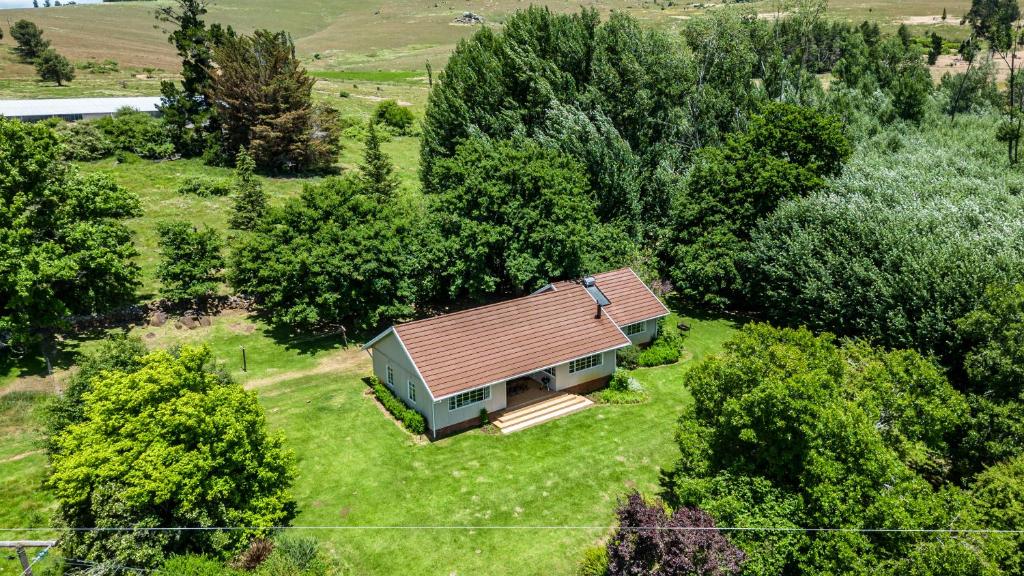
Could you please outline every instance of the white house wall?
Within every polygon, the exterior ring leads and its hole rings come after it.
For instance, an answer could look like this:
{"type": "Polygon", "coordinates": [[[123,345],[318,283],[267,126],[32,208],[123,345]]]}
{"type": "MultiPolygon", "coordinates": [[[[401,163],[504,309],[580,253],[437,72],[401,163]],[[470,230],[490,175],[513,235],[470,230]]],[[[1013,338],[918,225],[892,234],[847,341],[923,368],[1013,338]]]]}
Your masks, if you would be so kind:
{"type": "Polygon", "coordinates": [[[423,415],[430,426],[431,414],[431,402],[429,393],[423,383],[417,376],[414,366],[395,334],[391,332],[372,345],[373,370],[375,375],[399,398],[423,415]],[[388,364],[392,368],[394,379],[394,387],[388,386],[387,381],[387,368],[388,364]],[[407,384],[410,380],[414,384],[416,395],[415,402],[410,398],[407,384]]]}
{"type": "Polygon", "coordinates": [[[490,396],[487,400],[449,411],[448,399],[439,400],[434,406],[434,417],[436,421],[435,429],[439,429],[466,421],[479,419],[480,409],[485,407],[489,413],[506,408],[507,403],[506,396],[506,385],[504,381],[490,386],[490,396]]]}
{"type": "MultiPolygon", "coordinates": [[[[644,320],[645,327],[644,331],[631,335],[627,336],[634,345],[640,344],[644,344],[651,341],[655,337],[657,333],[658,319],[650,319],[645,321],[644,320]]],[[[625,326],[620,326],[620,328],[625,329],[625,326]]]]}
{"type": "Polygon", "coordinates": [[[616,366],[616,350],[602,352],[603,357],[601,365],[573,373],[569,373],[569,363],[560,364],[555,367],[555,386],[556,390],[560,390],[597,379],[611,375],[614,371],[616,366]]]}

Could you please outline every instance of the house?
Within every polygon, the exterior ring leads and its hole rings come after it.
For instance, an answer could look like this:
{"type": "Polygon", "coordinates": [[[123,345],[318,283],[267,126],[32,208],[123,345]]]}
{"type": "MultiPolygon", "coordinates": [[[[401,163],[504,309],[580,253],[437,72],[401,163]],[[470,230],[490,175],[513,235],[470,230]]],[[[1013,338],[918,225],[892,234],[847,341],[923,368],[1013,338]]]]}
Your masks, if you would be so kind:
{"type": "Polygon", "coordinates": [[[605,385],[616,368],[616,350],[630,345],[649,342],[656,334],[659,319],[668,315],[669,311],[629,267],[578,280],[552,283],[528,296],[393,326],[363,345],[372,357],[374,374],[398,397],[425,417],[431,436],[437,438],[478,425],[482,409],[494,420],[514,410],[558,397],[550,413],[564,414],[582,404],[570,404],[567,395],[589,393],[605,385]]]}
{"type": "Polygon", "coordinates": [[[33,122],[55,117],[68,121],[90,120],[114,115],[121,108],[130,108],[154,116],[160,115],[158,107],[161,102],[161,97],[97,97],[93,98],[32,99],[12,100],[0,100],[0,116],[18,119],[27,122],[33,122]]]}

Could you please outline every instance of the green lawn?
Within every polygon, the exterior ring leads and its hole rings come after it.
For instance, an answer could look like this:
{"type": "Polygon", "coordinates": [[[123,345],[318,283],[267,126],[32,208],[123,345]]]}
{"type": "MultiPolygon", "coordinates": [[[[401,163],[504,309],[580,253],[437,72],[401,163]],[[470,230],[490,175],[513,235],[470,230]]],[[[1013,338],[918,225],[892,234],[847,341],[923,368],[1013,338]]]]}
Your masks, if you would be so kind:
{"type": "MultiPolygon", "coordinates": [[[[294,489],[300,512],[295,525],[348,526],[354,529],[310,531],[356,574],[571,574],[580,552],[606,535],[615,499],[634,487],[648,493],[656,492],[659,470],[673,463],[677,450],[672,440],[674,422],[690,399],[680,377],[695,361],[718,350],[735,329],[730,320],[686,320],[693,328],[684,344],[691,356],[680,364],[634,372],[651,393],[650,403],[626,406],[600,405],[565,418],[507,436],[472,431],[433,443],[416,441],[381,413],[361,379],[370,370],[367,356],[353,347],[342,351],[335,338],[284,343],[264,325],[238,314],[221,317],[211,326],[197,329],[135,328],[153,348],[184,342],[206,342],[237,379],[255,387],[273,428],[285,434],[287,444],[297,456],[299,475],[294,489]],[[380,529],[367,526],[468,526],[472,529],[380,529]],[[241,373],[239,349],[246,345],[250,371],[241,373]],[[580,530],[571,526],[598,526],[580,530]]],[[[41,486],[46,458],[39,450],[39,408],[46,397],[40,394],[0,395],[0,526],[46,525],[53,503],[41,486]],[[33,454],[11,462],[5,459],[28,452],[33,454]]],[[[11,563],[0,557],[0,576],[11,563]]]]}
{"type": "Polygon", "coordinates": [[[650,390],[651,402],[642,405],[616,406],[603,405],[527,430],[504,436],[472,431],[433,443],[419,444],[382,416],[360,379],[364,372],[299,378],[266,389],[260,394],[273,427],[282,430],[298,457],[300,474],[295,490],[301,509],[296,525],[387,526],[467,526],[476,528],[397,529],[363,528],[314,533],[360,574],[571,574],[582,550],[606,536],[615,500],[634,487],[646,493],[657,492],[659,472],[674,461],[677,451],[672,439],[674,423],[691,397],[680,381],[684,371],[703,356],[719,349],[735,328],[725,320],[687,320],[694,326],[686,345],[693,358],[676,365],[635,371],[635,376],[650,390]]]}

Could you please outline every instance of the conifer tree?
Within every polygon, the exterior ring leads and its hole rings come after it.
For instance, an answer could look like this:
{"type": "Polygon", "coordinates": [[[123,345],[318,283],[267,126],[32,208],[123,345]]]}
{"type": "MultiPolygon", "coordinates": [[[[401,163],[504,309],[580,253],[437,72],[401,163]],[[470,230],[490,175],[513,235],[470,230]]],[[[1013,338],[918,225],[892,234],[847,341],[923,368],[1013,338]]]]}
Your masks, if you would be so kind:
{"type": "Polygon", "coordinates": [[[236,158],[236,165],[234,187],[234,209],[229,221],[230,228],[241,230],[253,230],[267,213],[267,197],[261,183],[255,174],[255,162],[247,150],[243,148],[239,152],[236,158]]]}
{"type": "Polygon", "coordinates": [[[381,149],[379,136],[373,121],[369,123],[363,162],[360,168],[367,192],[382,200],[392,197],[397,189],[398,183],[394,173],[394,168],[390,159],[381,149]]]}

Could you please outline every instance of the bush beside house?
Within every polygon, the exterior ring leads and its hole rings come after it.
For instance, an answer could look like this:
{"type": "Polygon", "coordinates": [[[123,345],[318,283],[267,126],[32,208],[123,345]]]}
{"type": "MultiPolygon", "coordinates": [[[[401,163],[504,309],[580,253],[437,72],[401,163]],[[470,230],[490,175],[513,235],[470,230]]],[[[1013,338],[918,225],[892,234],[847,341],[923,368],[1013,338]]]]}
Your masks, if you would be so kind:
{"type": "Polygon", "coordinates": [[[658,335],[647,347],[630,346],[620,350],[617,355],[617,364],[627,369],[635,369],[639,367],[651,367],[675,363],[681,358],[683,346],[683,336],[677,327],[663,320],[659,322],[658,335]]]}
{"type": "Polygon", "coordinates": [[[414,434],[424,434],[426,429],[424,417],[414,410],[409,408],[396,396],[376,377],[373,376],[369,378],[370,385],[376,396],[388,412],[392,414],[410,432],[414,434]]]}

